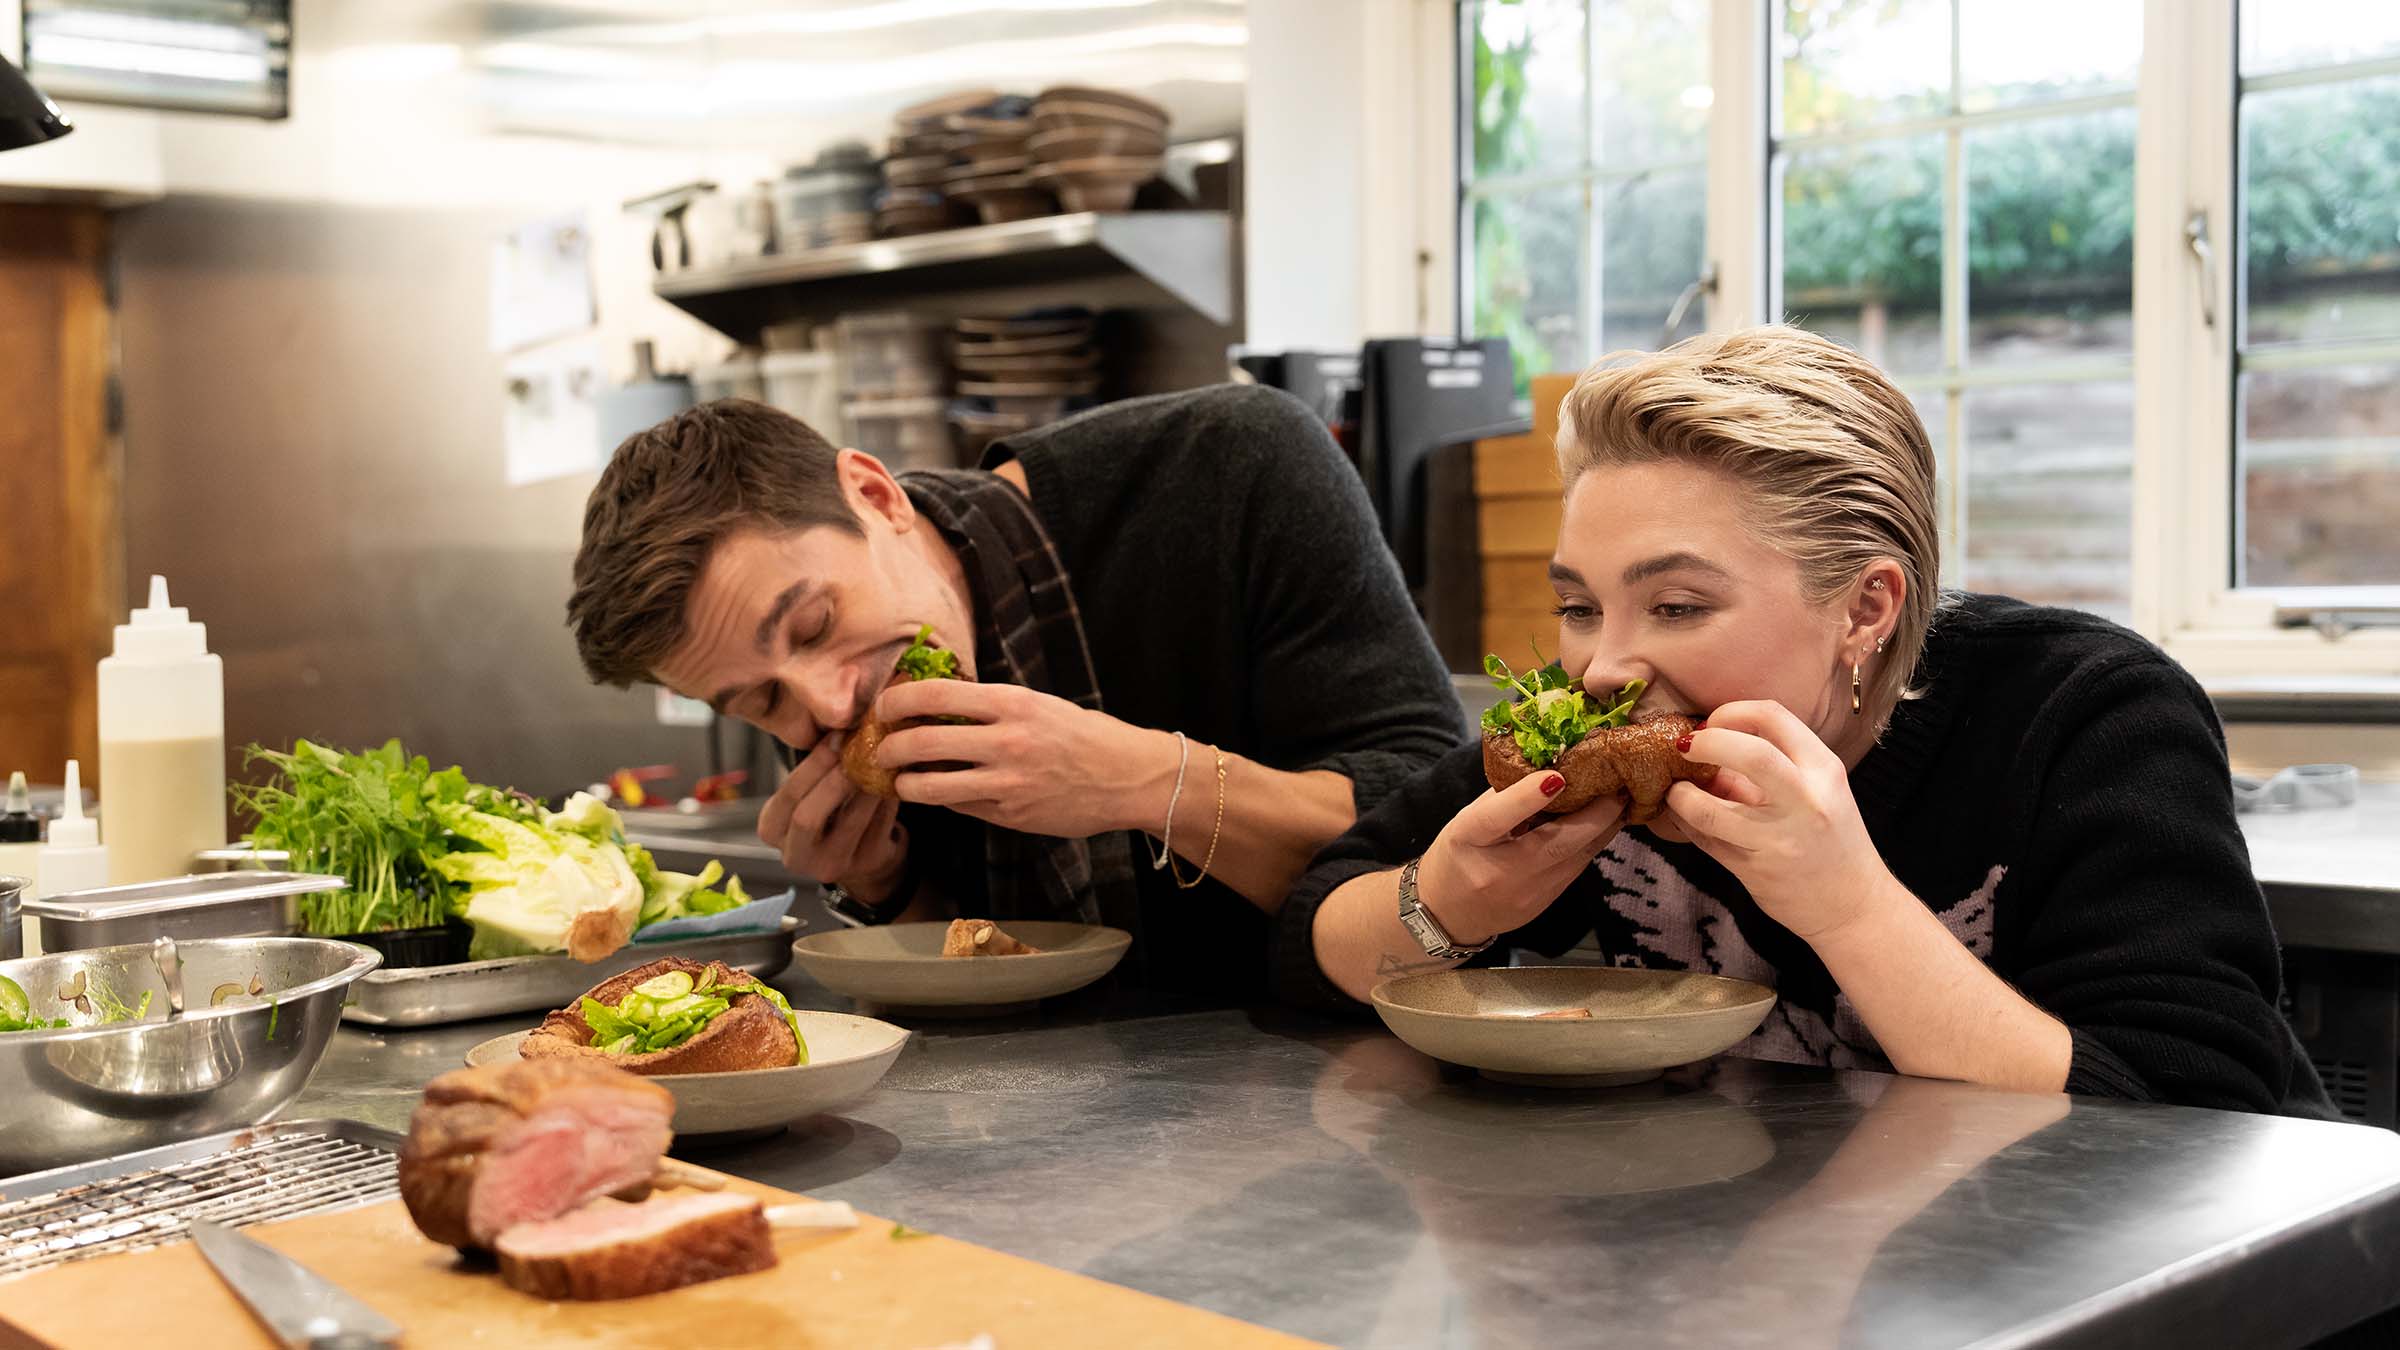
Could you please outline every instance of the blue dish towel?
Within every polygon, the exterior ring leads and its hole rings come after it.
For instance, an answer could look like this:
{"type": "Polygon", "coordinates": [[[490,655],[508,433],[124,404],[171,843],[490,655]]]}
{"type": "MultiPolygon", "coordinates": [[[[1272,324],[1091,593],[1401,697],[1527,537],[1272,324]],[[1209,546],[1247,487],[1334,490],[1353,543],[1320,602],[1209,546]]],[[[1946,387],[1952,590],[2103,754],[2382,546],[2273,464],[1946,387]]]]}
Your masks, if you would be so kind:
{"type": "Polygon", "coordinates": [[[775,931],[788,911],[797,891],[789,889],[778,894],[754,900],[744,905],[714,914],[689,916],[657,923],[638,930],[632,940],[638,944],[675,941],[699,937],[775,931]]]}

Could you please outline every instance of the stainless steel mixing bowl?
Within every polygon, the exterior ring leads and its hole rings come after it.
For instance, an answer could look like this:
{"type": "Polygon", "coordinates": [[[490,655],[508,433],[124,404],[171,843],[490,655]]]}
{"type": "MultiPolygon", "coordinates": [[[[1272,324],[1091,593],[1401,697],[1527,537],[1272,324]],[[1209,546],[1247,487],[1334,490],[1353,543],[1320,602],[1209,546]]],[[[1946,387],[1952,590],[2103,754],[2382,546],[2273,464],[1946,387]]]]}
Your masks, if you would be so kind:
{"type": "Polygon", "coordinates": [[[315,938],[261,937],[188,941],[179,945],[186,1012],[170,1018],[166,982],[150,946],[105,947],[0,963],[0,972],[25,990],[33,1017],[70,1020],[70,1028],[0,1033],[0,1176],[70,1164],[256,1124],[271,1118],[298,1095],[329,1046],[349,985],[381,964],[379,954],[358,945],[315,938]],[[143,1020],[104,1023],[108,1000],[136,1008],[147,993],[152,1001],[143,1020]]]}

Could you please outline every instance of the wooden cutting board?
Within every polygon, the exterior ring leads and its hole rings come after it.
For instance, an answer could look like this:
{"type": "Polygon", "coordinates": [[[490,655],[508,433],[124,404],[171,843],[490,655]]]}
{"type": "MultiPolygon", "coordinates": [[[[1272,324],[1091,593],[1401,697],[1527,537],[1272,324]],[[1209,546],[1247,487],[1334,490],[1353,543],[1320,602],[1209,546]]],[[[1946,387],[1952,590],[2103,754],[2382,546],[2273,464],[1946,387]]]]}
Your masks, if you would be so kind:
{"type": "MultiPolygon", "coordinates": [[[[397,1200],[362,1209],[253,1227],[243,1231],[294,1257],[400,1324],[410,1347],[492,1346],[505,1350],[567,1344],[586,1350],[772,1346],[782,1350],[932,1350],[989,1335],[996,1350],[1038,1350],[1076,1346],[1197,1348],[1304,1347],[1314,1343],[937,1235],[894,1237],[895,1224],[866,1215],[852,1232],[777,1234],[778,1267],[641,1299],[588,1303],[550,1303],[510,1290],[494,1274],[461,1266],[452,1250],[422,1238],[397,1200]]],[[[271,1347],[275,1345],[190,1242],[61,1266],[0,1286],[0,1347],[118,1350],[148,1346],[271,1347]]],[[[735,1180],[732,1186],[774,1205],[800,1197],[735,1180]]]]}

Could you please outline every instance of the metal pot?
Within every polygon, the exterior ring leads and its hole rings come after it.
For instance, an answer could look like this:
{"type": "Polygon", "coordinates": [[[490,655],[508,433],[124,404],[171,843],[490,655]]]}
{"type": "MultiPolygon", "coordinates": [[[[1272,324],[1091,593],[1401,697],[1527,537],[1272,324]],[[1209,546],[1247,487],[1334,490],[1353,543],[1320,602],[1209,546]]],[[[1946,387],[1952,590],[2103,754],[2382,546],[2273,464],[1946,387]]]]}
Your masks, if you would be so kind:
{"type": "Polygon", "coordinates": [[[30,888],[25,880],[16,876],[0,875],[0,961],[16,960],[23,955],[23,942],[21,904],[24,892],[30,888]]]}
{"type": "Polygon", "coordinates": [[[189,998],[182,1017],[169,1015],[168,983],[150,946],[107,947],[0,963],[0,972],[25,989],[35,1017],[69,1019],[71,1028],[0,1034],[0,1132],[0,1175],[57,1167],[257,1124],[272,1118],[300,1093],[330,1044],[349,985],[381,964],[378,954],[357,945],[316,938],[270,937],[202,940],[180,943],[181,983],[189,998]],[[145,1019],[110,1024],[89,1000],[96,989],[131,1008],[152,996],[145,1019]]]}

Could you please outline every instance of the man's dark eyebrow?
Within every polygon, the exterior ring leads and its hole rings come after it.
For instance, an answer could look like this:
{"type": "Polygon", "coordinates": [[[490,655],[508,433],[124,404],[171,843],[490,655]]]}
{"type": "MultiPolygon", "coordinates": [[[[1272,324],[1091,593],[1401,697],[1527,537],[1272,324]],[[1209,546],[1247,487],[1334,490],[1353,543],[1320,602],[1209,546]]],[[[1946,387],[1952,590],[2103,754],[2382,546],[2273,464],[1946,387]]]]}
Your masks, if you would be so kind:
{"type": "Polygon", "coordinates": [[[754,638],[755,647],[762,652],[768,649],[776,628],[814,584],[806,579],[788,585],[778,596],[758,626],[754,638]]]}
{"type": "Polygon", "coordinates": [[[1695,553],[1680,551],[1654,557],[1631,565],[1623,572],[1622,583],[1629,586],[1653,576],[1672,571],[1694,571],[1706,573],[1721,578],[1729,578],[1731,574],[1719,565],[1695,553]]]}
{"type": "Polygon", "coordinates": [[[726,705],[743,691],[743,686],[733,685],[721,689],[707,701],[712,710],[720,716],[725,715],[726,705]]]}

